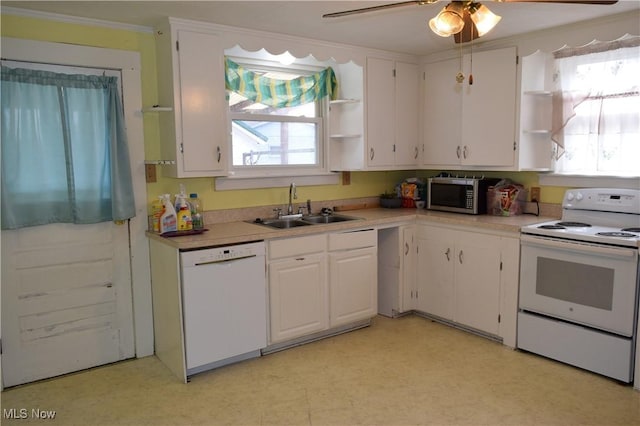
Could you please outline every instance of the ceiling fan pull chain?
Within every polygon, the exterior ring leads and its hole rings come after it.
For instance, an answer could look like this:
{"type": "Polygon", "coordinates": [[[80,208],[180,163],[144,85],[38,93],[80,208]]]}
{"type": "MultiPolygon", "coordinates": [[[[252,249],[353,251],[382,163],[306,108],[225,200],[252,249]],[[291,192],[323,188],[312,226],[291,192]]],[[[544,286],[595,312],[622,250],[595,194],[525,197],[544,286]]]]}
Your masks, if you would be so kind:
{"type": "Polygon", "coordinates": [[[473,85],[473,40],[473,25],[470,25],[471,40],[470,47],[470,72],[468,81],[469,85],[473,85]]]}
{"type": "Polygon", "coordinates": [[[459,71],[456,75],[456,82],[459,83],[463,83],[465,77],[463,71],[463,57],[462,44],[459,44],[459,71]]]}

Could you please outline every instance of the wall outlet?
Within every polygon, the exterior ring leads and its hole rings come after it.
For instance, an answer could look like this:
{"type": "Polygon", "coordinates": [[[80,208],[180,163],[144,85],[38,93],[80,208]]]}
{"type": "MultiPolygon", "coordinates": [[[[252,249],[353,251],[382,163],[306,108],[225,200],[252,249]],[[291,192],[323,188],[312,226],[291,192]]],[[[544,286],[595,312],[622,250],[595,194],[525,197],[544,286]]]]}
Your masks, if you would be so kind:
{"type": "Polygon", "coordinates": [[[531,187],[530,192],[530,196],[531,202],[540,202],[540,187],[531,187]]]}

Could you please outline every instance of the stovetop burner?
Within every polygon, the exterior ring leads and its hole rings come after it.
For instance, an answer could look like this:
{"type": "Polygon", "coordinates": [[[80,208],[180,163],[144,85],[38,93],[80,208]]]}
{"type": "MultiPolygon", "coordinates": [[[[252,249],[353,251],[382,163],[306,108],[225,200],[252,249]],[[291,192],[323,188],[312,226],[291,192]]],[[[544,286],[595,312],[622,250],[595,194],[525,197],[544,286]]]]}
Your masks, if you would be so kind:
{"type": "Polygon", "coordinates": [[[624,228],[620,230],[623,232],[627,232],[640,233],[640,227],[631,227],[629,228],[624,228]]]}
{"type": "Polygon", "coordinates": [[[538,228],[545,229],[562,229],[578,227],[591,227],[591,225],[587,223],[570,221],[562,221],[552,224],[547,224],[538,226],[538,228]]]}
{"type": "Polygon", "coordinates": [[[538,228],[543,229],[566,229],[564,226],[556,224],[550,224],[546,225],[542,225],[538,226],[538,228]]]}
{"type": "Polygon", "coordinates": [[[556,225],[567,227],[590,227],[593,226],[587,223],[580,222],[566,221],[560,221],[562,222],[558,222],[556,225]]]}
{"type": "Polygon", "coordinates": [[[630,238],[634,238],[638,237],[634,234],[626,232],[621,232],[616,231],[612,232],[597,232],[596,235],[611,237],[630,238]]]}

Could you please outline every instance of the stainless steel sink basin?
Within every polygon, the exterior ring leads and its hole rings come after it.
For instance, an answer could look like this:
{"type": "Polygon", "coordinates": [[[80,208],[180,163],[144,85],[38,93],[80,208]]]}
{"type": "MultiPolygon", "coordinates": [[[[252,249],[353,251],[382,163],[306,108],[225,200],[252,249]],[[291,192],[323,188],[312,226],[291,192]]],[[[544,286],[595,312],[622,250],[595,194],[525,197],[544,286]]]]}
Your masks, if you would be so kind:
{"type": "Polygon", "coordinates": [[[262,220],[258,220],[251,222],[254,223],[259,224],[270,227],[274,228],[283,229],[287,229],[295,227],[312,225],[312,223],[306,222],[299,219],[266,219],[262,220]]]}
{"type": "Polygon", "coordinates": [[[314,215],[310,216],[304,216],[301,221],[309,222],[315,224],[323,224],[348,221],[356,220],[360,219],[359,218],[337,215],[314,215]]]}
{"type": "Polygon", "coordinates": [[[251,223],[258,224],[272,228],[283,229],[287,229],[302,226],[307,226],[319,224],[325,224],[355,220],[359,220],[359,218],[332,214],[330,215],[314,215],[291,218],[280,218],[260,219],[260,218],[250,222],[251,223]]]}

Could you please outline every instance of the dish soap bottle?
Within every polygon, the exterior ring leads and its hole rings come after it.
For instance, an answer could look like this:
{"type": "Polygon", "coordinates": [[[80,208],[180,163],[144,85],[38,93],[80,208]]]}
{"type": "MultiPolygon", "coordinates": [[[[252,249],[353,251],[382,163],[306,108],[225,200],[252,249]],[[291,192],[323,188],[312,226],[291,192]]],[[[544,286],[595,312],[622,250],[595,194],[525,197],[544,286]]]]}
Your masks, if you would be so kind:
{"type": "Polygon", "coordinates": [[[198,197],[197,193],[190,193],[189,203],[191,208],[191,212],[192,224],[194,230],[200,230],[204,228],[204,220],[203,215],[202,204],[198,197]]]}
{"type": "Polygon", "coordinates": [[[178,206],[177,215],[177,227],[178,231],[186,231],[192,229],[192,222],[191,209],[186,199],[183,195],[178,195],[176,198],[176,205],[178,206]]]}
{"type": "Polygon", "coordinates": [[[177,218],[175,209],[170,199],[170,194],[164,194],[163,197],[164,211],[160,218],[160,233],[163,234],[169,232],[173,232],[177,230],[177,218]]]}

